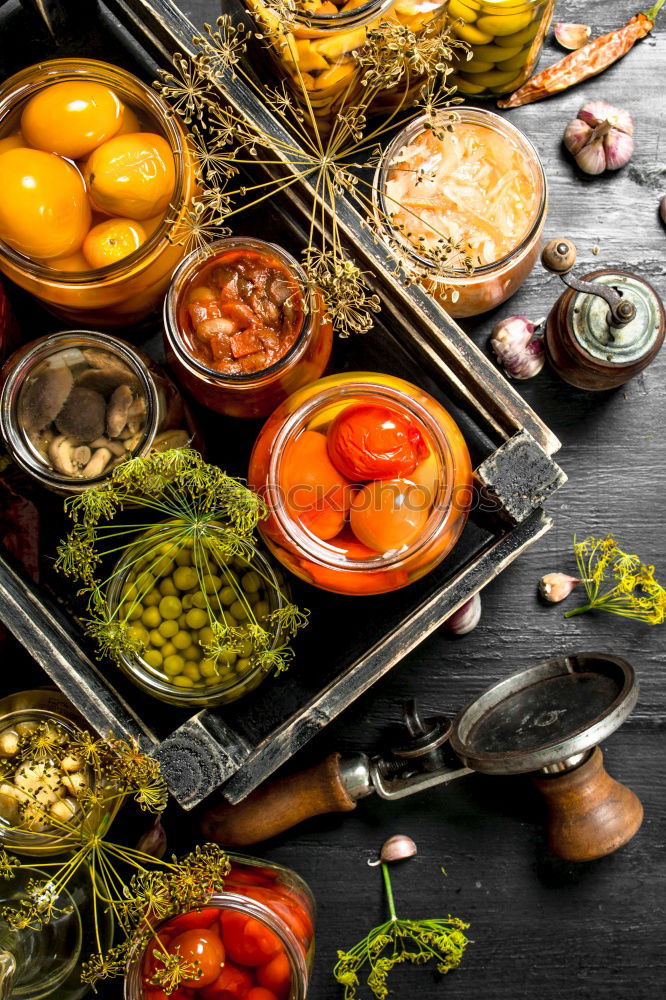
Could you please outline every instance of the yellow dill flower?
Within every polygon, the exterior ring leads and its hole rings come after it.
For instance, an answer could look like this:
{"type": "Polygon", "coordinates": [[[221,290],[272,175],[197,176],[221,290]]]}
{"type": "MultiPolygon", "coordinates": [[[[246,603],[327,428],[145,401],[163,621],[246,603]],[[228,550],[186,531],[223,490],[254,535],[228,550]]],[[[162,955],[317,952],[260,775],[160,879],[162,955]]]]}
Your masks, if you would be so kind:
{"type": "Polygon", "coordinates": [[[651,625],[662,624],[666,619],[666,591],[654,577],[655,567],[642,564],[638,556],[624,552],[612,536],[608,535],[605,539],[596,539],[590,535],[579,543],[574,536],[574,550],[581,580],[587,593],[588,604],[564,613],[566,618],[592,610],[599,610],[644,622],[651,625]]]}

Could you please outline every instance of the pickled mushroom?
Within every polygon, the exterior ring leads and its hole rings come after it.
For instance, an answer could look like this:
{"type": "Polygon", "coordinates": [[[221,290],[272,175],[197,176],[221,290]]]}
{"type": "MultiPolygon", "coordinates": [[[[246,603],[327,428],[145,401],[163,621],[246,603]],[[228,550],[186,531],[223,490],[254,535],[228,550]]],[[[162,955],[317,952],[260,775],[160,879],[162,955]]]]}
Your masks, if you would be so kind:
{"type": "Polygon", "coordinates": [[[56,427],[62,433],[82,443],[89,443],[104,434],[106,414],[106,404],[103,396],[99,393],[81,386],[76,386],[71,391],[64,405],[55,418],[56,427]]]}
{"type": "Polygon", "coordinates": [[[26,428],[29,433],[38,433],[50,424],[60,412],[73,388],[74,382],[71,371],[68,366],[48,368],[27,386],[22,398],[22,413],[26,428]]]}

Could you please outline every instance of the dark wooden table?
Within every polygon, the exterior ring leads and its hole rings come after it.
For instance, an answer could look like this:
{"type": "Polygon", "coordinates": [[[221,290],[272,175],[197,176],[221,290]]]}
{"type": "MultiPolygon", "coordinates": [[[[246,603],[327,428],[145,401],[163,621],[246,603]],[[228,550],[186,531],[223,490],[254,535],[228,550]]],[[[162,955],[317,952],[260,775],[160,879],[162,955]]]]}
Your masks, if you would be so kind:
{"type": "MultiPolygon", "coordinates": [[[[313,1000],[334,1000],[343,992],[330,975],[337,948],[351,945],[385,915],[379,873],[365,863],[389,835],[404,831],[418,842],[419,856],[394,874],[399,909],[408,917],[455,914],[470,920],[472,944],[460,969],[441,984],[429,969],[395,971],[392,984],[397,997],[460,1000],[560,1000],[566,996],[582,1000],[640,1000],[660,994],[664,980],[665,837],[664,706],[666,699],[666,630],[607,616],[589,615],[565,621],[560,607],[543,607],[536,595],[537,579],[548,570],[573,571],[572,535],[613,532],[621,543],[666,574],[665,434],[666,351],[646,373],[616,392],[595,394],[573,391],[547,370],[519,389],[564,442],[558,459],[570,477],[551,505],[556,527],[484,592],[483,621],[472,635],[456,640],[437,633],[311,744],[294,764],[303,766],[334,749],[371,749],[387,725],[398,718],[403,697],[416,696],[426,713],[454,712],[493,681],[552,653],[593,649],[625,655],[637,668],[642,690],[634,715],[603,747],[610,772],[633,787],[643,800],[646,814],[642,830],[630,845],[608,859],[578,866],[557,862],[545,851],[540,803],[526,780],[475,776],[395,805],[368,798],[351,814],[314,820],[262,847],[261,854],[292,866],[307,879],[319,900],[318,947],[311,993],[313,1000]]],[[[658,200],[666,191],[666,12],[660,29],[604,75],[553,99],[509,112],[511,121],[531,137],[544,161],[551,190],[545,236],[573,236],[586,270],[615,264],[644,276],[666,297],[666,232],[658,217],[658,200]],[[584,102],[597,97],[629,109],[636,125],[636,153],[630,165],[619,174],[589,180],[577,174],[560,146],[564,126],[584,102]]],[[[477,342],[485,345],[495,320],[503,315],[520,314],[535,320],[546,315],[559,293],[558,282],[537,269],[507,307],[464,325],[477,342]]],[[[559,0],[555,20],[591,23],[595,36],[618,26],[636,12],[630,0],[559,0]]],[[[215,0],[183,0],[181,6],[196,24],[218,14],[215,0]]],[[[550,36],[540,64],[547,65],[562,53],[550,36]]]]}

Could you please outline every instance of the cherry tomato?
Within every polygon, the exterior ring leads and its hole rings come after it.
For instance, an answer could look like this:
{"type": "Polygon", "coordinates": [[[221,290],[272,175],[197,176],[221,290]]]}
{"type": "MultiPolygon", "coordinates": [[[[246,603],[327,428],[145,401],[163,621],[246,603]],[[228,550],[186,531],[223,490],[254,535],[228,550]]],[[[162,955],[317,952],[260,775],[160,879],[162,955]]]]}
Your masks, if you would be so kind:
{"type": "Polygon", "coordinates": [[[435,501],[442,482],[442,471],[439,463],[434,453],[430,452],[408,476],[409,480],[422,489],[425,500],[432,505],[435,501]]]}
{"type": "Polygon", "coordinates": [[[227,952],[233,961],[243,965],[256,966],[266,962],[282,949],[282,945],[277,935],[264,925],[261,921],[231,910],[222,912],[221,919],[222,935],[227,952]]]}
{"type": "Polygon", "coordinates": [[[332,538],[341,528],[344,521],[344,514],[349,508],[352,498],[351,485],[337,470],[328,457],[326,437],[317,431],[306,431],[288,445],[285,453],[281,482],[285,503],[294,516],[302,521],[312,533],[324,540],[332,538]]]}
{"type": "Polygon", "coordinates": [[[241,867],[234,865],[231,869],[226,881],[231,881],[250,884],[251,885],[260,885],[274,883],[276,879],[276,874],[269,869],[262,867],[241,867]]]}
{"type": "Polygon", "coordinates": [[[163,990],[156,988],[146,989],[144,996],[144,1000],[191,1000],[193,993],[191,990],[183,989],[178,989],[167,995],[163,990]]]}
{"type": "Polygon", "coordinates": [[[248,991],[248,992],[245,996],[244,1000],[280,1000],[275,993],[261,986],[259,987],[254,987],[248,991]]]}
{"type": "Polygon", "coordinates": [[[257,978],[260,985],[274,993],[279,1000],[284,1000],[288,997],[291,984],[291,969],[286,954],[282,951],[268,962],[257,969],[257,978]]]}
{"type": "Polygon", "coordinates": [[[354,497],[350,518],[351,528],[359,542],[380,553],[398,550],[411,544],[422,534],[428,519],[430,507],[425,500],[423,488],[401,479],[376,480],[365,487],[354,497]]]}
{"type": "Polygon", "coordinates": [[[427,453],[427,446],[417,425],[397,409],[388,406],[368,403],[359,403],[345,408],[330,425],[327,436],[328,455],[339,472],[352,481],[359,481],[401,477],[409,474],[427,453]]]}
{"type": "Polygon", "coordinates": [[[254,984],[254,980],[250,971],[242,968],[227,960],[218,978],[212,983],[201,990],[201,997],[205,1000],[231,1000],[231,998],[244,998],[247,992],[254,984]]]}
{"type": "Polygon", "coordinates": [[[142,968],[143,977],[145,982],[149,983],[157,969],[161,968],[160,955],[163,955],[165,950],[167,950],[173,936],[165,930],[161,930],[149,943],[146,948],[143,959],[142,968]]]}
{"type": "Polygon", "coordinates": [[[218,919],[220,912],[217,908],[206,908],[199,911],[195,910],[188,913],[182,914],[169,921],[166,929],[171,934],[176,935],[188,930],[199,928],[210,928],[218,919]]]}
{"type": "Polygon", "coordinates": [[[183,980],[184,985],[194,988],[206,987],[217,979],[225,961],[225,948],[218,934],[208,929],[195,928],[181,933],[171,941],[168,950],[172,953],[179,949],[182,956],[191,961],[197,961],[200,967],[201,975],[190,980],[183,980]]]}
{"type": "Polygon", "coordinates": [[[77,80],[53,84],[36,93],[26,104],[21,118],[21,130],[27,144],[38,149],[75,160],[87,155],[95,148],[118,132],[122,121],[122,106],[114,92],[101,84],[77,80]]]}
{"type": "Polygon", "coordinates": [[[308,947],[313,934],[312,924],[307,914],[294,900],[290,894],[277,888],[258,887],[245,889],[245,895],[262,903],[282,918],[292,931],[294,935],[302,944],[304,948],[308,947]]]}

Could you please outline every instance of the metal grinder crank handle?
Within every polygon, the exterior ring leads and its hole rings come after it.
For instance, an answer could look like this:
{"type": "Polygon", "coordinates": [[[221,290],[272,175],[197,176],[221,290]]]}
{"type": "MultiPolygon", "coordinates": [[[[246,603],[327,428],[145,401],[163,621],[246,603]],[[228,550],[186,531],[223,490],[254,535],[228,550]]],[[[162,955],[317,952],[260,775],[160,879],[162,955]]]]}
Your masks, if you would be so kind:
{"type": "Polygon", "coordinates": [[[381,758],[370,759],[365,753],[342,754],[334,753],[309,769],[265,783],[236,805],[225,803],[211,808],[202,818],[201,831],[206,839],[231,847],[251,845],[273,837],[314,816],[335,812],[346,812],[354,809],[358,800],[376,792],[383,798],[400,798],[471,773],[468,768],[450,769],[446,768],[412,777],[407,781],[385,778],[381,758]]]}

